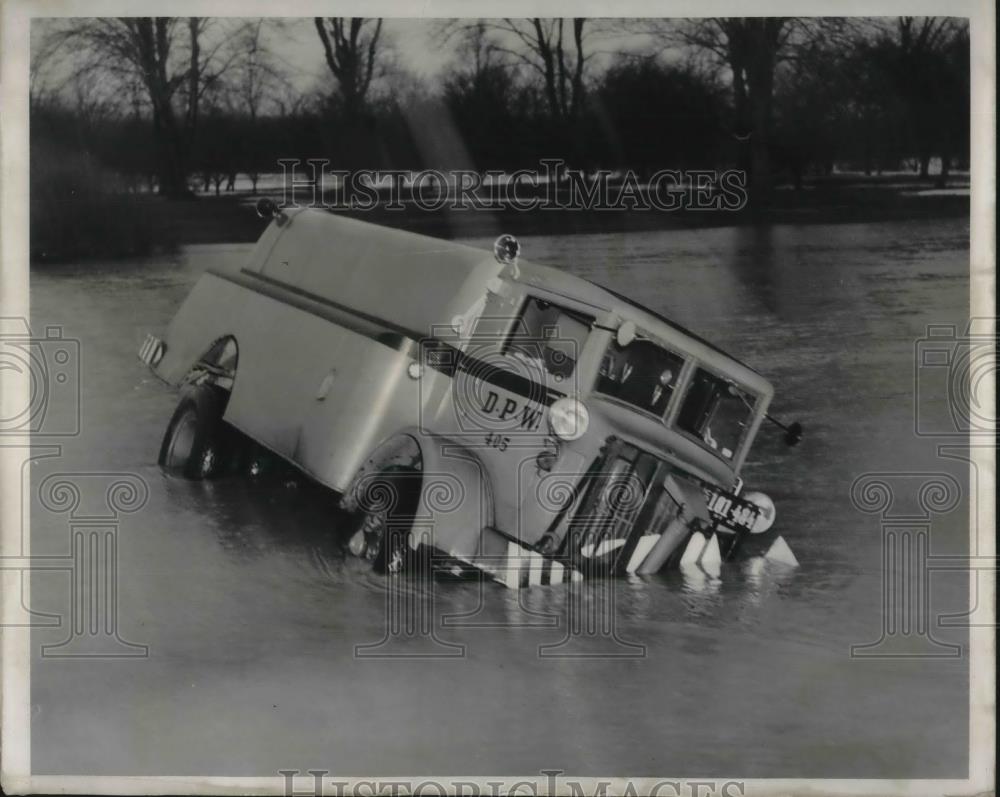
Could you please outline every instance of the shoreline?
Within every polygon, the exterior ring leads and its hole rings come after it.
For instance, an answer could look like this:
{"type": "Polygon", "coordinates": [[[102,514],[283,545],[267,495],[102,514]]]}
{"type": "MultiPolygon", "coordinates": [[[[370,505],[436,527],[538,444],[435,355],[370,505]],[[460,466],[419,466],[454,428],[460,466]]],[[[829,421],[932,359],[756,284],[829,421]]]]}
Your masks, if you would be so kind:
{"type": "MultiPolygon", "coordinates": [[[[332,208],[348,217],[444,239],[484,238],[506,233],[517,235],[568,235],[593,232],[624,233],[656,230],[703,229],[734,226],[841,224],[970,217],[970,198],[964,176],[957,176],[945,190],[936,185],[936,179],[888,175],[878,178],[816,178],[800,189],[776,188],[767,207],[734,211],[682,209],[575,210],[541,207],[528,212],[507,206],[487,209],[466,208],[425,211],[404,197],[402,209],[378,207],[368,211],[332,208]]],[[[148,194],[116,196],[111,202],[127,212],[122,218],[138,215],[149,222],[151,249],[145,253],[172,252],[185,245],[256,242],[269,222],[256,216],[255,202],[265,197],[281,202],[281,192],[239,192],[220,195],[195,195],[185,199],[168,199],[148,194]]],[[[140,251],[123,253],[48,249],[43,256],[32,250],[31,265],[41,267],[48,264],[143,255],[140,251]]],[[[70,215],[75,211],[63,206],[70,215]]]]}
{"type": "MultiPolygon", "coordinates": [[[[541,209],[526,213],[511,208],[423,211],[412,205],[398,210],[377,209],[356,212],[342,207],[331,210],[349,217],[445,239],[482,237],[503,232],[522,235],[641,231],[786,224],[801,225],[893,221],[969,217],[969,196],[949,193],[923,195],[886,188],[815,188],[803,191],[778,191],[768,209],[731,211],[679,210],[587,210],[541,209]]],[[[244,194],[183,200],[155,200],[178,244],[255,242],[268,222],[257,217],[254,205],[263,195],[244,194]]]]}

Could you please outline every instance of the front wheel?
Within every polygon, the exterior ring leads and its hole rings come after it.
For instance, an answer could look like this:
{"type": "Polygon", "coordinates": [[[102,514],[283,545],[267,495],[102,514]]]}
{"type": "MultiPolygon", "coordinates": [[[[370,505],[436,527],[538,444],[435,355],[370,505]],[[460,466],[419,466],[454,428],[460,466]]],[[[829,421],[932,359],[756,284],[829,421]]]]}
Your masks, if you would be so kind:
{"type": "Polygon", "coordinates": [[[419,473],[402,469],[390,469],[366,480],[356,488],[355,503],[358,509],[353,513],[357,522],[348,543],[348,549],[353,555],[371,562],[375,572],[396,573],[408,568],[412,555],[408,540],[419,495],[421,477],[419,473]]]}
{"type": "Polygon", "coordinates": [[[228,453],[230,436],[228,428],[222,418],[228,395],[223,389],[210,385],[198,385],[185,395],[178,405],[167,427],[161,446],[158,459],[160,466],[169,472],[178,473],[186,478],[198,480],[211,478],[221,472],[228,453]]]}
{"type": "Polygon", "coordinates": [[[372,513],[363,515],[361,522],[348,543],[348,549],[353,555],[371,562],[374,570],[385,573],[396,573],[402,571],[405,563],[405,541],[399,539],[399,534],[391,532],[385,515],[372,513]]]}

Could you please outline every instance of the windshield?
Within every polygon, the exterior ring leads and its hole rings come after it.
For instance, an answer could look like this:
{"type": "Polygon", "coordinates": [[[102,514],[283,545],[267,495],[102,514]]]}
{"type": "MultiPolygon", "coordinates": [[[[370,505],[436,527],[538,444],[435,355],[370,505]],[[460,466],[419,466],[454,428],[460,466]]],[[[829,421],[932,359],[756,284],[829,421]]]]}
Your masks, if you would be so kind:
{"type": "Polygon", "coordinates": [[[677,427],[699,438],[702,442],[725,458],[732,460],[752,420],[755,398],[729,381],[701,369],[697,369],[686,392],[677,420],[677,427]]]}
{"type": "Polygon", "coordinates": [[[572,375],[578,358],[589,334],[593,319],[582,314],[535,297],[529,297],[524,303],[503,352],[522,359],[539,363],[549,375],[560,381],[572,375]]]}
{"type": "Polygon", "coordinates": [[[680,356],[648,340],[637,340],[622,348],[613,340],[603,356],[596,389],[599,392],[661,417],[665,414],[684,361],[680,356]]]}

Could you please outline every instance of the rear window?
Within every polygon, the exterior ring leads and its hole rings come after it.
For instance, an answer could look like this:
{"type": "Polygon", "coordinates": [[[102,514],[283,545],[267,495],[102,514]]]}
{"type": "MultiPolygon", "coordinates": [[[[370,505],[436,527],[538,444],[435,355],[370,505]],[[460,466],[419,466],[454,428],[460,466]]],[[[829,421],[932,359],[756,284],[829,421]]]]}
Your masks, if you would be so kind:
{"type": "Polygon", "coordinates": [[[695,373],[685,394],[677,420],[678,427],[700,439],[703,443],[727,460],[732,460],[752,420],[756,398],[729,381],[699,368],[695,373]]]}

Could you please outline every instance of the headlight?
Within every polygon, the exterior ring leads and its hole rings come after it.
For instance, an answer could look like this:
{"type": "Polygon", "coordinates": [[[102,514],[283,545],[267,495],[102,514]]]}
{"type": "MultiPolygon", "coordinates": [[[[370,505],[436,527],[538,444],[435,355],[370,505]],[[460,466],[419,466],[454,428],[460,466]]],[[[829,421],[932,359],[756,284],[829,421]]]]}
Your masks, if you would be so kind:
{"type": "Polygon", "coordinates": [[[548,422],[553,433],[561,439],[569,441],[576,440],[585,434],[589,425],[589,413],[584,404],[576,399],[565,397],[554,402],[549,409],[548,422]]]}
{"type": "Polygon", "coordinates": [[[750,532],[756,534],[765,532],[770,529],[775,520],[776,514],[776,509],[772,499],[764,493],[756,491],[744,493],[741,497],[757,506],[760,511],[753,527],[750,532]]]}

